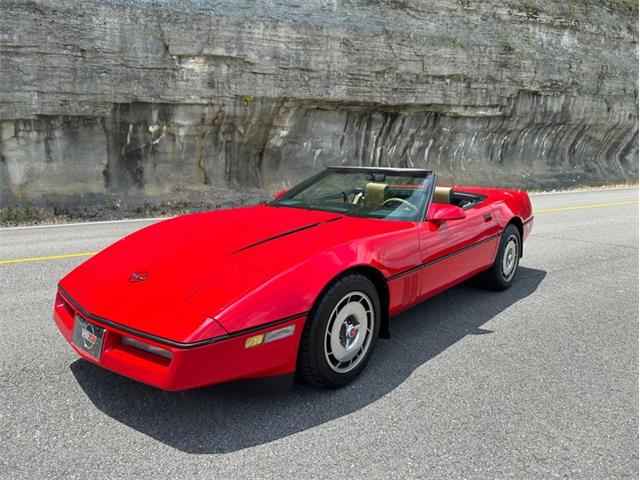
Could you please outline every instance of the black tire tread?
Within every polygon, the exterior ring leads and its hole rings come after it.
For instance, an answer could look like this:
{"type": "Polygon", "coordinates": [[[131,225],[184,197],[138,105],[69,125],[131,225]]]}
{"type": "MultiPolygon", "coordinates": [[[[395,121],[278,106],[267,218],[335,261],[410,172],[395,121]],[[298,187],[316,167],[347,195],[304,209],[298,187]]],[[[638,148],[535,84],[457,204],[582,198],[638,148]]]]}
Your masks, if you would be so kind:
{"type": "Polygon", "coordinates": [[[503,252],[508,239],[513,234],[517,235],[520,251],[521,253],[522,245],[522,241],[519,230],[513,223],[507,225],[507,226],[502,233],[499,246],[497,250],[496,257],[491,268],[480,275],[479,279],[483,287],[496,291],[503,291],[510,287],[516,275],[513,276],[510,282],[506,283],[502,280],[501,273],[501,265],[503,252]]]}
{"type": "MultiPolygon", "coordinates": [[[[373,291],[377,291],[374,285],[366,276],[356,273],[349,273],[339,278],[325,291],[309,313],[301,336],[297,362],[296,374],[305,382],[315,387],[322,388],[338,388],[342,386],[329,381],[323,377],[314,360],[315,352],[313,348],[315,329],[322,319],[317,317],[317,312],[322,310],[333,299],[335,292],[340,290],[347,285],[351,285],[357,281],[364,281],[370,284],[373,291]]],[[[369,348],[373,349],[373,345],[369,348]]]]}

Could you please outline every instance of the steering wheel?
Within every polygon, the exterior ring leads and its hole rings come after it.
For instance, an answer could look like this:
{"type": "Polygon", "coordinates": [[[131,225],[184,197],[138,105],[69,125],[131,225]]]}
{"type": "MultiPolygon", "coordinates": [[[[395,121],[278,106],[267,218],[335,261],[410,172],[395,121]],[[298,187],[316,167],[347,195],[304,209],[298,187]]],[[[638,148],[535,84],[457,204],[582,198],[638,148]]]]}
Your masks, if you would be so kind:
{"type": "Polygon", "coordinates": [[[386,200],[382,203],[382,206],[384,206],[388,203],[393,201],[398,202],[416,212],[418,211],[418,208],[414,205],[408,201],[400,198],[393,197],[386,200]]]}

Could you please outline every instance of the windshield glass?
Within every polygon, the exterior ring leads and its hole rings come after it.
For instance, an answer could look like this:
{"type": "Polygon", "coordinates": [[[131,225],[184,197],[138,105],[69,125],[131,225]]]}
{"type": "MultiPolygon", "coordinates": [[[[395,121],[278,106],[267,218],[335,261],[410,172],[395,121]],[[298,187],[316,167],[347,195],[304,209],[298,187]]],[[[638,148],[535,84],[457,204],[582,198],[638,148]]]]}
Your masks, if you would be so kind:
{"type": "Polygon", "coordinates": [[[427,193],[431,190],[434,176],[431,172],[417,171],[408,172],[368,169],[328,169],[295,187],[269,205],[328,211],[356,216],[407,221],[418,221],[422,219],[427,199],[427,193]]]}

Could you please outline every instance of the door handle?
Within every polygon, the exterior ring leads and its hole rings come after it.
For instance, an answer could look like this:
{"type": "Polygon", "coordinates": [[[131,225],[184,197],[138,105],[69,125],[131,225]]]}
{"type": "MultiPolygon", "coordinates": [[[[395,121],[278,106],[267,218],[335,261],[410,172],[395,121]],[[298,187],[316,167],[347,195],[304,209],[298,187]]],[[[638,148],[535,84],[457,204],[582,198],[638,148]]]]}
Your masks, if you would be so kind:
{"type": "Polygon", "coordinates": [[[485,222],[489,222],[492,218],[492,215],[490,214],[484,214],[483,217],[485,222]]]}

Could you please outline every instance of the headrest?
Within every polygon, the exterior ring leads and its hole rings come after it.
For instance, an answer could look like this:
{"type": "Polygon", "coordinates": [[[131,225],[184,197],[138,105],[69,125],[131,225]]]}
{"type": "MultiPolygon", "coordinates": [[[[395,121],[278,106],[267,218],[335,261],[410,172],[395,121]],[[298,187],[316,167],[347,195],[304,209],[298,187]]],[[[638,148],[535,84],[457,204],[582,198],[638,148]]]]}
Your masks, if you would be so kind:
{"type": "Polygon", "coordinates": [[[383,202],[387,199],[388,191],[388,184],[380,183],[370,182],[365,185],[364,200],[365,205],[371,205],[382,206],[383,202]]]}
{"type": "Polygon", "coordinates": [[[434,190],[432,201],[433,203],[442,204],[451,204],[451,197],[452,187],[441,187],[437,186],[434,190]]]}

